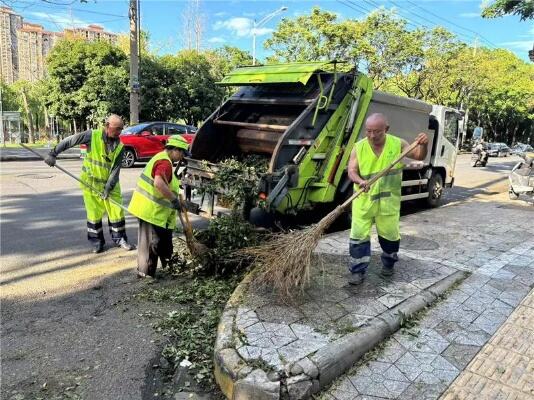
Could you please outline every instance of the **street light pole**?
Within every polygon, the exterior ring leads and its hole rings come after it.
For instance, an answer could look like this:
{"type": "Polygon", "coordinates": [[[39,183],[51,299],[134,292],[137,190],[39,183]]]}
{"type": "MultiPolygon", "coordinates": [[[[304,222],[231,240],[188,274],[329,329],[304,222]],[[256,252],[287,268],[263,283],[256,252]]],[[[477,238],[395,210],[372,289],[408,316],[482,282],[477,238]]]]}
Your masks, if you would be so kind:
{"type": "Polygon", "coordinates": [[[252,52],[253,58],[252,65],[256,65],[256,30],[266,23],[271,19],[287,10],[287,7],[284,6],[279,9],[269,14],[262,19],[258,22],[256,24],[256,20],[253,21],[253,29],[252,31],[253,35],[253,39],[252,52]]]}

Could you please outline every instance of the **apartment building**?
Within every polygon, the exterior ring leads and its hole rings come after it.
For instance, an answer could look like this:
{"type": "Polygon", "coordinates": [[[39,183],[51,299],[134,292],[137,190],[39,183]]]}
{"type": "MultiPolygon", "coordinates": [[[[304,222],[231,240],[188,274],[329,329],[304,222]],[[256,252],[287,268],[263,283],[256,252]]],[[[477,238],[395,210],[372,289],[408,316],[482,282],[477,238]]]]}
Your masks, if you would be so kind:
{"type": "Polygon", "coordinates": [[[22,27],[22,17],[14,13],[10,8],[4,7],[0,7],[0,80],[8,83],[12,83],[18,79],[18,53],[17,30],[22,27]]]}
{"type": "Polygon", "coordinates": [[[66,29],[62,32],[54,32],[46,31],[41,25],[22,21],[24,19],[7,7],[0,7],[0,80],[10,84],[17,80],[35,81],[43,78],[46,72],[45,61],[48,54],[60,37],[74,37],[89,41],[107,41],[111,43],[116,43],[118,35],[104,31],[103,27],[94,24],[81,28],[66,29]]]}

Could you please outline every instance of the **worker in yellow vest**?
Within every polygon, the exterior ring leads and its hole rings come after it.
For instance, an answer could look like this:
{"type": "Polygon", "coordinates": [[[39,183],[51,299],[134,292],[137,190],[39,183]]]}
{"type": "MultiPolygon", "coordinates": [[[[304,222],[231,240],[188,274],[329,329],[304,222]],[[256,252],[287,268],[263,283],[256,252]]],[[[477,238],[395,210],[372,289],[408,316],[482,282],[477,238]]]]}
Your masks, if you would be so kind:
{"type": "MultiPolygon", "coordinates": [[[[387,133],[389,127],[387,119],[383,114],[375,113],[367,118],[365,125],[366,138],[356,143],[350,157],[348,168],[349,177],[355,184],[355,190],[365,190],[352,204],[352,221],[349,246],[350,259],[349,264],[350,276],[349,283],[355,285],[362,283],[371,257],[370,235],[372,224],[375,223],[379,242],[383,252],[381,256],[382,266],[381,274],[388,277],[394,273],[394,265],[398,258],[400,239],[400,231],[399,226],[401,195],[402,171],[403,166],[400,162],[386,175],[370,186],[368,180],[395,161],[409,144],[404,140],[387,133]]],[[[407,157],[417,160],[422,160],[427,156],[428,138],[425,133],[419,133],[416,139],[419,145],[415,149],[408,153],[407,157]]]]}
{"type": "Polygon", "coordinates": [[[119,175],[122,161],[123,149],[119,136],[123,128],[123,122],[120,116],[112,114],[106,118],[104,129],[92,129],[67,137],[52,149],[44,162],[52,167],[56,164],[56,156],[69,148],[83,144],[87,145],[87,154],[83,162],[80,179],[100,192],[99,195],[83,184],[81,186],[87,217],[87,234],[94,253],[103,252],[105,243],[103,231],[102,220],[104,214],[108,214],[108,223],[112,239],[115,245],[128,251],[136,248],[128,242],[125,227],[125,218],[123,210],[118,206],[109,201],[110,196],[117,203],[122,204],[122,195],[119,180],[119,175]]]}
{"type": "Polygon", "coordinates": [[[181,207],[179,196],[179,188],[180,182],[172,170],[173,163],[180,161],[188,154],[188,143],[181,135],[174,135],[169,138],[163,151],[155,155],[146,166],[139,178],[128,208],[129,212],[139,218],[138,243],[138,266],[137,273],[139,277],[155,277],[157,265],[159,257],[164,268],[172,255],[173,248],[172,241],[172,234],[176,224],[177,212],[181,207]]]}

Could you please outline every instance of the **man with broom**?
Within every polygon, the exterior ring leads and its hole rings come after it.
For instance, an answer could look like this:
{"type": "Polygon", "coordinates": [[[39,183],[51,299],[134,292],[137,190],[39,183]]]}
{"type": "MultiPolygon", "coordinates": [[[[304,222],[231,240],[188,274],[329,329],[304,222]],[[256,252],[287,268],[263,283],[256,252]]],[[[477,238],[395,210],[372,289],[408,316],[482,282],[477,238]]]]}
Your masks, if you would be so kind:
{"type": "Polygon", "coordinates": [[[119,176],[123,152],[123,146],[120,141],[119,136],[123,128],[123,120],[119,115],[111,114],[106,119],[104,129],[92,129],[67,137],[52,149],[45,159],[45,163],[52,167],[56,165],[57,155],[70,148],[82,144],[87,145],[87,154],[83,161],[81,177],[83,197],[87,215],[87,227],[88,237],[94,253],[101,253],[104,249],[104,238],[102,222],[103,215],[107,213],[109,227],[112,239],[115,245],[128,251],[134,249],[134,246],[128,243],[125,228],[125,218],[123,209],[118,205],[122,204],[122,196],[119,181],[119,176]],[[99,191],[99,194],[88,188],[85,184],[87,184],[99,191]]]}
{"type": "MultiPolygon", "coordinates": [[[[365,124],[366,138],[356,143],[350,157],[348,168],[349,177],[363,193],[352,202],[352,222],[349,246],[350,259],[349,266],[350,274],[349,283],[355,285],[362,283],[371,257],[370,233],[373,222],[376,226],[379,242],[383,252],[381,256],[382,266],[381,275],[388,276],[393,274],[400,242],[400,231],[399,226],[401,195],[402,169],[403,165],[399,163],[373,185],[369,185],[368,181],[375,175],[389,166],[409,145],[406,141],[387,133],[389,128],[387,119],[383,114],[375,113],[368,117],[365,124]]],[[[417,160],[422,160],[427,156],[428,138],[425,133],[420,133],[415,140],[419,145],[407,153],[407,157],[417,160]]]]}
{"type": "Polygon", "coordinates": [[[156,268],[159,257],[164,268],[172,255],[173,248],[172,241],[172,234],[176,224],[177,211],[181,211],[181,204],[179,196],[179,188],[180,182],[173,172],[172,167],[173,163],[180,161],[188,154],[188,143],[181,135],[174,135],[169,138],[163,151],[157,154],[149,161],[138,180],[128,210],[132,214],[139,218],[138,243],[138,266],[137,273],[139,277],[155,277],[156,268]]]}

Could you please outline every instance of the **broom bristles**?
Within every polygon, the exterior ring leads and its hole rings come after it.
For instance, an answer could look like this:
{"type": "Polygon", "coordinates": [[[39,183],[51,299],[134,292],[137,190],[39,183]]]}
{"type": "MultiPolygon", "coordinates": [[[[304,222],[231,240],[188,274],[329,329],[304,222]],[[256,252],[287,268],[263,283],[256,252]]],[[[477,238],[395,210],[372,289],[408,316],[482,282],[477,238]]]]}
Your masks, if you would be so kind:
{"type": "Polygon", "coordinates": [[[257,271],[254,279],[257,284],[274,287],[283,298],[292,298],[297,290],[302,291],[310,281],[313,252],[326,229],[331,225],[344,210],[338,207],[319,222],[304,229],[275,235],[271,239],[260,245],[240,250],[240,255],[251,257],[253,265],[257,271]]]}

